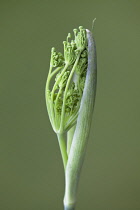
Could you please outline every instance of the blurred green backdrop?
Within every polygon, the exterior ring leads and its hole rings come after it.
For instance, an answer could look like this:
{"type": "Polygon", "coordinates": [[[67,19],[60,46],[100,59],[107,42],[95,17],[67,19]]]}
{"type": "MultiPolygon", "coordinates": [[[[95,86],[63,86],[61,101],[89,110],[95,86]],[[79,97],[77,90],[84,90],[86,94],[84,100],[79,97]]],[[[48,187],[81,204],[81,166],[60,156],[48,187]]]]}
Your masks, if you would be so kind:
{"type": "Polygon", "coordinates": [[[81,25],[87,28],[91,29],[92,20],[96,17],[95,31],[95,35],[98,57],[98,85],[96,102],[93,121],[87,153],[82,172],[78,194],[77,210],[93,209],[104,210],[115,210],[140,209],[140,80],[140,60],[139,56],[140,46],[140,1],[136,0],[120,0],[116,1],[108,0],[67,1],[27,0],[22,1],[12,0],[0,0],[0,117],[0,146],[0,210],[63,210],[62,203],[64,191],[64,178],[62,162],[56,137],[51,127],[46,110],[44,95],[45,84],[49,66],[50,54],[51,47],[55,46],[58,50],[63,51],[62,41],[66,38],[68,32],[81,25]]]}

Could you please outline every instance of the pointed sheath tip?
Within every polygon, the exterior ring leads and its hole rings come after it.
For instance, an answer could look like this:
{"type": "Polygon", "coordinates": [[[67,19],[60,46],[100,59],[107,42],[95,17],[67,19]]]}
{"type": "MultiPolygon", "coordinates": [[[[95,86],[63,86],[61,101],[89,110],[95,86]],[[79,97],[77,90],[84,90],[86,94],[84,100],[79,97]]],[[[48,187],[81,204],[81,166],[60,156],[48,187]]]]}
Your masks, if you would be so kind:
{"type": "MultiPolygon", "coordinates": [[[[93,32],[95,24],[96,18],[94,18],[92,22],[92,26],[91,31],[93,32]]],[[[88,32],[90,32],[90,30],[88,29],[85,30],[88,32]]]]}

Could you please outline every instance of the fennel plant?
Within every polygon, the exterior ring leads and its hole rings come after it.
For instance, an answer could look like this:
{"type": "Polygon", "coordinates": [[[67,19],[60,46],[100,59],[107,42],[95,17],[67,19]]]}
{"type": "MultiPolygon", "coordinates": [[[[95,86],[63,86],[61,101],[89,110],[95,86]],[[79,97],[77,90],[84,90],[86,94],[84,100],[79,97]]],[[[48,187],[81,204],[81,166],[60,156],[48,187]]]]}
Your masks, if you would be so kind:
{"type": "Polygon", "coordinates": [[[65,177],[65,185],[64,206],[64,210],[74,210],[76,202],[76,195],[78,183],[87,145],[91,122],[93,109],[95,101],[96,87],[97,76],[96,55],[96,50],[95,43],[92,32],[80,26],[79,30],[75,29],[73,30],[74,34],[74,39],[71,39],[71,34],[69,33],[67,37],[66,41],[63,42],[64,48],[64,54],[57,52],[55,48],[52,48],[51,52],[50,67],[46,84],[46,90],[45,92],[46,102],[49,118],[53,129],[57,136],[63,161],[65,177]]]}

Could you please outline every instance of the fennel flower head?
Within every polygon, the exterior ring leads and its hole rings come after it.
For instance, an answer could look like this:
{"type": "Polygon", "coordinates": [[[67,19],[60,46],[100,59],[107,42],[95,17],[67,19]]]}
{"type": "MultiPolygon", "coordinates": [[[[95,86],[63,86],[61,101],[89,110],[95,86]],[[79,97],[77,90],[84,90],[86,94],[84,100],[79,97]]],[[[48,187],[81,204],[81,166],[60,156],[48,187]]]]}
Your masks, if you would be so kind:
{"type": "Polygon", "coordinates": [[[86,31],[81,25],[78,30],[74,28],[74,39],[70,40],[71,34],[69,33],[67,37],[66,41],[63,42],[64,48],[64,54],[57,52],[55,48],[52,48],[51,52],[50,69],[47,81],[46,90],[46,99],[48,112],[51,123],[53,128],[56,133],[63,133],[69,130],[76,122],[79,110],[84,87],[87,69],[88,63],[88,56],[87,47],[88,45],[86,31]],[[51,89],[51,82],[54,78],[54,84],[51,89]]]}
{"type": "Polygon", "coordinates": [[[72,36],[69,32],[65,41],[63,41],[64,49],[63,55],[60,51],[59,53],[53,46],[51,53],[50,66],[46,84],[46,88],[45,92],[46,102],[48,113],[51,124],[54,131],[57,135],[59,144],[64,166],[65,176],[65,189],[64,204],[65,210],[74,210],[75,206],[76,198],[76,194],[79,177],[86,149],[90,128],[96,92],[97,71],[96,52],[95,42],[93,36],[92,32],[85,28],[80,25],[79,29],[74,29],[72,36]]]}

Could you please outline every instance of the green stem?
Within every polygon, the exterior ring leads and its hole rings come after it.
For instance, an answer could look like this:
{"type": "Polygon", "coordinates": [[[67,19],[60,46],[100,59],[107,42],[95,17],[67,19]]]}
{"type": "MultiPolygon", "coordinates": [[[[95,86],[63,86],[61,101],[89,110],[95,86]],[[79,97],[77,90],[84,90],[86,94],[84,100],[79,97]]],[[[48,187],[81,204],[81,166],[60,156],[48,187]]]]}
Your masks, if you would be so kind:
{"type": "Polygon", "coordinates": [[[46,91],[49,90],[50,79],[49,78],[52,70],[52,66],[50,66],[50,67],[47,79],[46,84],[46,91]]]}
{"type": "Polygon", "coordinates": [[[55,124],[55,120],[53,119],[55,119],[54,106],[53,107],[54,99],[54,94],[57,86],[61,78],[61,77],[66,70],[68,66],[68,65],[67,63],[58,77],[52,89],[51,96],[51,106],[50,104],[51,110],[50,109],[51,113],[53,126],[55,124]]]}
{"type": "Polygon", "coordinates": [[[67,133],[67,154],[69,154],[71,146],[74,133],[75,129],[76,126],[74,125],[67,133]]]}
{"type": "Polygon", "coordinates": [[[61,77],[66,70],[68,66],[68,65],[67,63],[58,77],[52,89],[51,100],[53,104],[53,101],[54,93],[59,82],[61,78],[61,77]]]}
{"type": "Polygon", "coordinates": [[[57,67],[50,75],[50,79],[49,77],[50,80],[58,71],[60,71],[61,68],[63,68],[62,65],[61,67],[57,67]]]}
{"type": "Polygon", "coordinates": [[[61,116],[60,131],[63,130],[64,124],[63,126],[64,122],[63,124],[64,120],[65,112],[65,105],[67,92],[71,81],[73,75],[75,71],[75,69],[79,60],[81,52],[79,52],[79,55],[78,53],[77,58],[72,69],[69,77],[67,82],[64,94],[63,99],[62,111],[61,116]]]}
{"type": "Polygon", "coordinates": [[[64,134],[57,134],[59,144],[62,157],[64,167],[64,171],[65,170],[67,163],[68,157],[66,149],[66,144],[64,134]]]}

